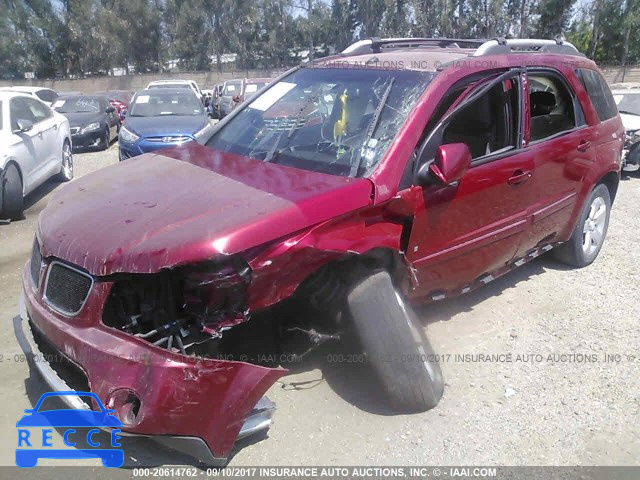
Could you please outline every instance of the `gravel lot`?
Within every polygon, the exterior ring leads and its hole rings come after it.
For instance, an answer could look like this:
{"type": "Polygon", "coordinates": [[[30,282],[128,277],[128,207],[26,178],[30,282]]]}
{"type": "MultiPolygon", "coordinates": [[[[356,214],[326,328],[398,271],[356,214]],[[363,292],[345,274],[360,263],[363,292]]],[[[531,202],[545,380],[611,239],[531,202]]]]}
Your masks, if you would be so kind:
{"type": "MultiPolygon", "coordinates": [[[[640,342],[638,293],[640,262],[637,235],[640,230],[640,174],[622,181],[614,206],[607,241],[595,264],[582,270],[569,270],[545,256],[467,296],[418,309],[436,351],[444,356],[442,366],[447,384],[444,397],[436,409],[417,415],[392,415],[380,398],[380,391],[364,365],[325,363],[322,354],[300,366],[300,371],[285,377],[267,393],[278,406],[275,422],[266,435],[239,445],[230,465],[444,465],[448,464],[519,465],[637,465],[640,457],[640,342]],[[480,354],[499,356],[482,362],[480,354]]],[[[13,319],[18,313],[21,268],[29,255],[37,216],[47,203],[47,194],[60,186],[51,182],[31,196],[25,220],[0,227],[0,311],[2,315],[0,342],[2,380],[0,399],[4,434],[0,451],[0,464],[14,465],[15,424],[26,408],[31,408],[46,388],[36,374],[29,372],[28,364],[13,360],[21,352],[13,332],[13,319]]],[[[124,439],[125,465],[181,465],[191,460],[144,439],[124,439]]],[[[107,152],[75,154],[76,177],[117,162],[117,146],[112,146],[107,152]]],[[[129,471],[113,472],[100,468],[91,474],[97,477],[131,476],[129,471]]],[[[100,465],[98,461],[86,460],[71,464],[100,465]]],[[[59,461],[41,461],[45,464],[61,465],[59,461]]]]}

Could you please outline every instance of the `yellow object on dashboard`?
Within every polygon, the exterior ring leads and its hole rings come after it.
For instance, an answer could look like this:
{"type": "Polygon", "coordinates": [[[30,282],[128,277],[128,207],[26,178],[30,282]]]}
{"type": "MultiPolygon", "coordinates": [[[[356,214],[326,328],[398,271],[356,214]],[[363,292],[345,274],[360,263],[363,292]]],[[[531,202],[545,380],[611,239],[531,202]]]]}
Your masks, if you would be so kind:
{"type": "Polygon", "coordinates": [[[347,116],[348,118],[347,105],[348,95],[346,90],[340,95],[339,99],[341,103],[341,115],[339,119],[335,122],[333,130],[334,140],[337,143],[340,138],[346,133],[347,125],[347,116]]]}

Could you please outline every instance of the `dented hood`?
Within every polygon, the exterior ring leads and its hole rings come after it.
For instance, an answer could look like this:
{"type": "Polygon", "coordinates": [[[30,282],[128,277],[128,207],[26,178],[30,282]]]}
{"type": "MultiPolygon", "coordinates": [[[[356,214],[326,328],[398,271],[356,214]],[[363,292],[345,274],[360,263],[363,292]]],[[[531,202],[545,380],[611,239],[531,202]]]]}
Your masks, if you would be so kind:
{"type": "Polygon", "coordinates": [[[208,259],[220,254],[237,253],[287,235],[328,219],[367,205],[371,202],[372,183],[366,179],[355,179],[326,175],[257,161],[209,149],[195,143],[168,149],[155,154],[148,154],[105,168],[74,181],[55,192],[39,219],[38,232],[43,255],[56,257],[80,266],[96,276],[120,272],[152,273],[166,267],[208,259]]]}

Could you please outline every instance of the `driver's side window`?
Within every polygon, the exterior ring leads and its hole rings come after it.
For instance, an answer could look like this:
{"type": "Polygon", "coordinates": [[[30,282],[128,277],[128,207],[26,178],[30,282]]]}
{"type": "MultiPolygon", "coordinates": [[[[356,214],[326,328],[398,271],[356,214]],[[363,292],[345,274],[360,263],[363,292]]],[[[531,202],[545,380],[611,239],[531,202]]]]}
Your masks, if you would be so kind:
{"type": "Polygon", "coordinates": [[[515,148],[517,147],[519,131],[519,103],[518,80],[514,78],[500,82],[470,104],[455,113],[443,131],[441,144],[463,143],[467,145],[471,153],[472,159],[478,158],[515,148]]]}

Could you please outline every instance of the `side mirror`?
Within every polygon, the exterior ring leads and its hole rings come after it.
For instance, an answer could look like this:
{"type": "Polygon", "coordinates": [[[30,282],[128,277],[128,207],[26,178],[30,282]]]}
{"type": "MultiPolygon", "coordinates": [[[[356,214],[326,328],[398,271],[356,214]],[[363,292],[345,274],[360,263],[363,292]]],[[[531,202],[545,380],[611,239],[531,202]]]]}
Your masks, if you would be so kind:
{"type": "Polygon", "coordinates": [[[115,111],[115,107],[114,107],[111,105],[106,108],[105,112],[109,114],[110,113],[116,112],[115,111]]]}
{"type": "Polygon", "coordinates": [[[31,121],[22,119],[18,119],[16,122],[18,128],[12,132],[15,133],[19,133],[26,132],[32,129],[33,128],[33,124],[31,121]]]}
{"type": "Polygon", "coordinates": [[[444,185],[454,185],[458,183],[464,175],[468,169],[472,158],[468,146],[463,143],[453,143],[439,146],[436,152],[435,158],[432,163],[424,165],[418,173],[418,178],[421,183],[428,183],[434,179],[444,185]]]}

